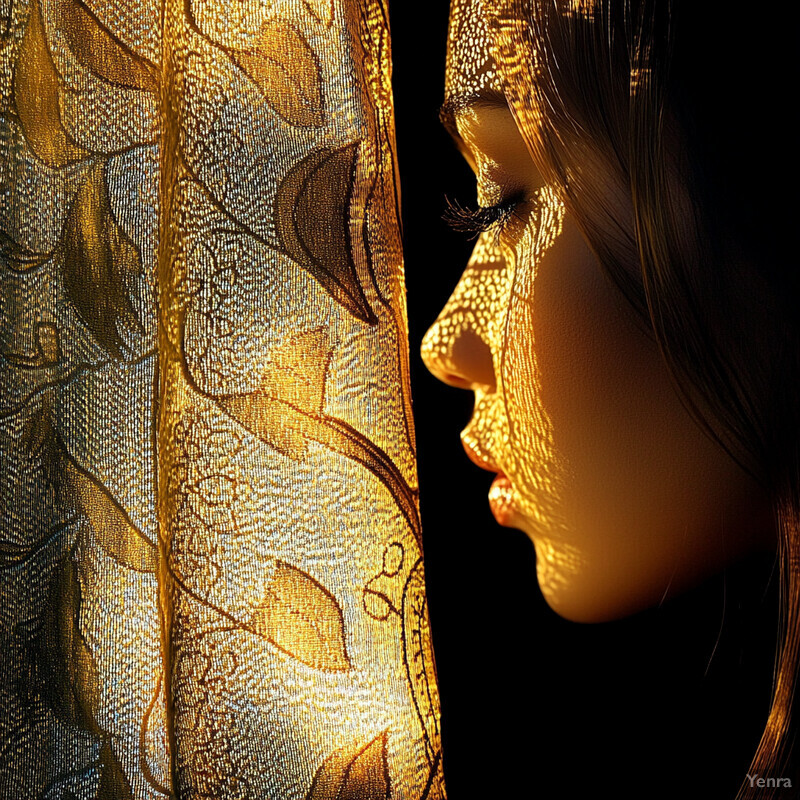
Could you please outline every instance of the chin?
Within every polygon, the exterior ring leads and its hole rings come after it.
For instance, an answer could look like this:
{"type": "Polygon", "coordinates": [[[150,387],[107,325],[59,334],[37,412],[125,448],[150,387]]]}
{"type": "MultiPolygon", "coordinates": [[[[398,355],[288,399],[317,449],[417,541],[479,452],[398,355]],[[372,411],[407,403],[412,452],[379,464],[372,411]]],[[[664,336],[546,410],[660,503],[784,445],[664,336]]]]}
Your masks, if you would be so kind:
{"type": "Polygon", "coordinates": [[[542,594],[549,607],[562,618],[575,623],[599,623],[617,620],[631,615],[647,607],[626,603],[622,604],[617,602],[612,598],[595,594],[588,596],[581,588],[568,585],[562,585],[556,588],[551,583],[545,582],[540,578],[539,583],[542,594]]]}
{"type": "Polygon", "coordinates": [[[542,595],[550,608],[564,619],[578,623],[597,623],[618,620],[658,606],[672,598],[696,587],[739,559],[733,559],[722,562],[705,561],[687,565],[667,573],[650,564],[641,570],[631,568],[630,563],[623,563],[615,569],[606,565],[592,569],[587,563],[574,562],[568,565],[552,555],[558,552],[550,545],[535,542],[537,557],[537,578],[542,595]]]}
{"type": "Polygon", "coordinates": [[[584,623],[604,622],[621,619],[660,605],[671,598],[689,591],[727,568],[760,552],[775,552],[768,537],[758,535],[759,526],[745,524],[739,529],[729,526],[718,529],[701,527],[686,531],[683,537],[669,535],[669,529],[661,536],[643,536],[625,527],[572,526],[566,529],[570,535],[555,536],[552,529],[544,530],[527,518],[521,518],[519,526],[533,542],[536,553],[537,578],[543,597],[552,610],[567,620],[584,623]]]}
{"type": "Polygon", "coordinates": [[[688,588],[700,579],[699,575],[688,576],[670,575],[649,576],[646,571],[632,570],[629,563],[616,571],[607,564],[594,567],[576,551],[547,539],[537,536],[532,538],[536,552],[538,583],[545,601],[554,612],[566,620],[578,623],[598,623],[619,620],[658,605],[667,598],[688,588]]]}

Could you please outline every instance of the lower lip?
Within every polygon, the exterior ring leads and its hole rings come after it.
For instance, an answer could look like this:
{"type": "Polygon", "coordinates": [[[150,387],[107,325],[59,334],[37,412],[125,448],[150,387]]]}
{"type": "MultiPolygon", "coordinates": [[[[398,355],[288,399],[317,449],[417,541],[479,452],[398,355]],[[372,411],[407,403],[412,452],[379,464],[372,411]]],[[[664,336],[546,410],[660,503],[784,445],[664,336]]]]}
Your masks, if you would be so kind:
{"type": "Polygon", "coordinates": [[[489,504],[496,521],[503,526],[511,526],[514,510],[512,502],[512,485],[510,480],[503,474],[498,474],[490,487],[489,496],[489,504]]]}

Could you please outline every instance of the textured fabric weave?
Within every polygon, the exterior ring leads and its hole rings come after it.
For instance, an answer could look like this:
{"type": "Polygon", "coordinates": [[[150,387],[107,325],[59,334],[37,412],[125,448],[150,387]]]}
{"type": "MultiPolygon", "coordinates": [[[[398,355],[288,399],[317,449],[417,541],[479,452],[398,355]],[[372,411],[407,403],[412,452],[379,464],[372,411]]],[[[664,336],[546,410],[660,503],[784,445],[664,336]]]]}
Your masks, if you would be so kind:
{"type": "Polygon", "coordinates": [[[407,361],[408,349],[395,168],[387,9],[381,0],[5,0],[0,18],[0,452],[3,464],[0,492],[0,797],[12,800],[81,798],[426,799],[443,798],[437,693],[425,597],[407,361]]]}

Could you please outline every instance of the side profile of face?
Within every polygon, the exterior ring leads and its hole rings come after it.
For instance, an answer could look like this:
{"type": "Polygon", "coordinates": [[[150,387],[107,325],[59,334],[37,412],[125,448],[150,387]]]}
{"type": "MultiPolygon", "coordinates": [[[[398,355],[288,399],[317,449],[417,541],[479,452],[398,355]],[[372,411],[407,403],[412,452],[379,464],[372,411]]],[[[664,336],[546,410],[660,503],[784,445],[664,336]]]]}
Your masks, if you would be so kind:
{"type": "Polygon", "coordinates": [[[452,12],[446,100],[458,144],[476,175],[479,207],[492,209],[473,217],[496,222],[479,236],[474,253],[449,301],[423,341],[422,354],[427,367],[444,382],[475,393],[475,410],[461,437],[468,455],[480,466],[497,474],[488,497],[499,524],[524,530],[535,544],[539,585],[551,608],[570,620],[590,622],[618,618],[657,604],[750,553],[774,545],[770,504],[758,485],[698,426],[680,400],[652,334],[608,278],[554,189],[544,184],[502,93],[482,38],[486,35],[469,2],[456,2],[452,12]]]}

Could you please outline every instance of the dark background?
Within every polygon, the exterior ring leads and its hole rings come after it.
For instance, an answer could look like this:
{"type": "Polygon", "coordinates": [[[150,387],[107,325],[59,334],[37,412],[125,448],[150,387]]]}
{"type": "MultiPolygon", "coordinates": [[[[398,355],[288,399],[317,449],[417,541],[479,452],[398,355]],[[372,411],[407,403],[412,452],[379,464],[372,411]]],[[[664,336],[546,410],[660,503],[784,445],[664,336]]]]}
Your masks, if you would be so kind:
{"type": "Polygon", "coordinates": [[[605,790],[614,798],[733,798],[747,770],[765,721],[770,693],[777,613],[777,579],[770,556],[734,568],[665,606],[613,623],[585,626],[560,619],[546,606],[536,585],[534,548],[522,533],[498,527],[485,500],[492,476],[469,463],[457,435],[471,415],[472,394],[441,385],[426,372],[418,356],[420,340],[453,289],[468,258],[471,243],[441,222],[445,194],[474,205],[474,179],[437,119],[442,96],[448,3],[394,1],[391,10],[398,145],[402,188],[412,370],[429,604],[442,700],[445,775],[451,800],[490,798],[590,798],[605,790]]]}

